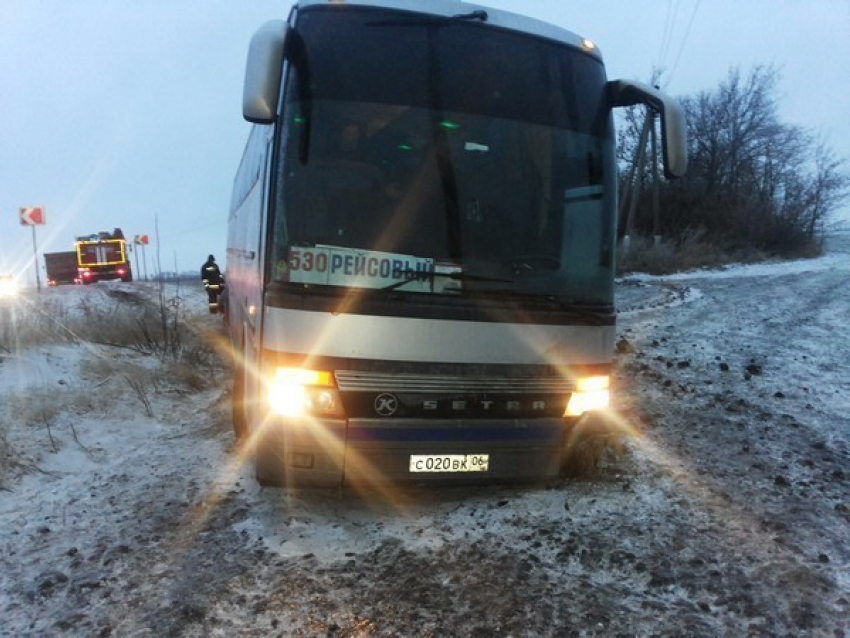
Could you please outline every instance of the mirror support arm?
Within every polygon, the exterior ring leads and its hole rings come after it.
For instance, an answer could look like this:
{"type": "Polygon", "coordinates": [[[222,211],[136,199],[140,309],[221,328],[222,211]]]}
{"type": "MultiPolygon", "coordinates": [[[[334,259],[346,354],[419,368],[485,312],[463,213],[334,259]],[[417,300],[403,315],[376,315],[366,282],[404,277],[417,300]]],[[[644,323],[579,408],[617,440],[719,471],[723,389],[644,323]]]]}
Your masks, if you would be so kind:
{"type": "Polygon", "coordinates": [[[663,161],[665,177],[672,179],[684,175],[687,167],[687,132],[684,112],[679,104],[665,93],[648,85],[639,82],[627,80],[616,80],[608,83],[607,88],[610,107],[624,107],[643,104],[659,113],[661,118],[663,161]]]}

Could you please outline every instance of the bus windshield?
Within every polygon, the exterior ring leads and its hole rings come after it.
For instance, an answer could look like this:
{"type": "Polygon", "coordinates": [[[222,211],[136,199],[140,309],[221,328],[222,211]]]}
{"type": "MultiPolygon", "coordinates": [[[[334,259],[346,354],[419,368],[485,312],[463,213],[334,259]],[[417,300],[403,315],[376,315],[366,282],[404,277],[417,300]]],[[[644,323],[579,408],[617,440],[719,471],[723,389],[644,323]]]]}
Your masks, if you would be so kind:
{"type": "Polygon", "coordinates": [[[273,200],[271,280],[309,287],[326,286],[434,294],[540,295],[572,303],[611,303],[615,194],[611,131],[604,96],[605,76],[601,62],[577,49],[550,40],[499,30],[474,21],[415,19],[415,14],[334,6],[301,10],[290,38],[273,200]]]}

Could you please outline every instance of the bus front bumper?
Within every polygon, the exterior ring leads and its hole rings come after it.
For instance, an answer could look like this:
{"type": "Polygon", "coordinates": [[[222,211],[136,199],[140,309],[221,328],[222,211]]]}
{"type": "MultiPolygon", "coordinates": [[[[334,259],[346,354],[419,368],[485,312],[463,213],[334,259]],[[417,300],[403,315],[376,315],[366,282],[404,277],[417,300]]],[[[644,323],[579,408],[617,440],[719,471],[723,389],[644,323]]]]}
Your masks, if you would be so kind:
{"type": "Polygon", "coordinates": [[[563,461],[568,429],[573,420],[548,418],[544,419],[486,420],[392,420],[354,419],[347,421],[315,421],[309,424],[274,418],[269,424],[259,445],[266,446],[265,454],[285,472],[287,485],[310,487],[414,482],[426,484],[455,483],[523,482],[548,479],[559,475],[563,461]]]}

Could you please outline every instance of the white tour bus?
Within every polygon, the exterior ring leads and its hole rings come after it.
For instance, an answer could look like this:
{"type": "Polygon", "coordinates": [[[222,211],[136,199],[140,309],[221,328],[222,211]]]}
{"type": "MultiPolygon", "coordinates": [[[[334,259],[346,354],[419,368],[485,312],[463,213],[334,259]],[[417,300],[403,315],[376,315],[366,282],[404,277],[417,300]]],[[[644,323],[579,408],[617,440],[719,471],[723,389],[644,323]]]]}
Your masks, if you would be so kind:
{"type": "Polygon", "coordinates": [[[233,428],[254,456],[257,478],[261,484],[331,486],[350,482],[516,480],[553,476],[563,470],[570,429],[606,409],[615,330],[613,295],[617,185],[611,108],[643,103],[661,113],[665,174],[674,178],[686,169],[685,128],[681,109],[662,93],[636,82],[607,81],[599,50],[589,41],[548,23],[455,0],[300,0],[286,21],[269,21],[250,41],[242,114],[254,124],[234,184],[227,245],[228,322],[235,358],[233,428]]]}

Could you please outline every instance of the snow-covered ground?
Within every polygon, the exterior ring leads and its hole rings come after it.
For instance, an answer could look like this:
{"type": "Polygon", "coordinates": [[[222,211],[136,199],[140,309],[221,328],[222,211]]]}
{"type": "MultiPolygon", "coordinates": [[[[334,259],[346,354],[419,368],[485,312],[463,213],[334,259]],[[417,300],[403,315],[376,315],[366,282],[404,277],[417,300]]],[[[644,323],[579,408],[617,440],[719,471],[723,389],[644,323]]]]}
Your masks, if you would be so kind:
{"type": "Polygon", "coordinates": [[[180,342],[192,365],[178,368],[136,343],[119,346],[92,315],[140,313],[141,300],[156,297],[155,287],[108,285],[47,290],[37,301],[0,309],[0,442],[0,566],[0,635],[283,636],[848,635],[850,612],[850,386],[847,320],[850,315],[850,244],[844,236],[822,258],[658,277],[634,276],[618,282],[620,336],[616,382],[618,417],[629,436],[625,455],[607,460],[596,476],[532,486],[392,490],[364,495],[347,490],[291,492],[260,488],[233,450],[229,422],[229,374],[215,351],[222,335],[218,318],[203,314],[205,299],[198,289],[168,292],[168,304],[185,314],[193,332],[180,342]]]}

